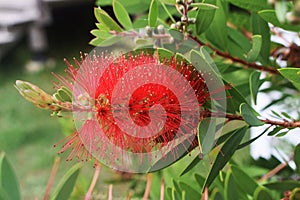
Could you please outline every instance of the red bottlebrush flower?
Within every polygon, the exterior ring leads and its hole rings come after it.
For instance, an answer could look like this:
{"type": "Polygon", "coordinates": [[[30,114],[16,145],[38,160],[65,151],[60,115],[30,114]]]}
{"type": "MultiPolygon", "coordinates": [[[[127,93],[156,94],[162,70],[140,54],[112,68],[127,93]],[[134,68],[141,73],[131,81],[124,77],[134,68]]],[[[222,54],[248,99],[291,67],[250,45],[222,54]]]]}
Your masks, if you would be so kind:
{"type": "MultiPolygon", "coordinates": [[[[55,75],[61,82],[73,92],[73,112],[78,131],[67,138],[61,152],[71,148],[71,154],[67,159],[71,159],[75,156],[88,159],[92,156],[112,166],[116,165],[121,166],[126,162],[133,163],[128,157],[138,156],[140,161],[146,161],[143,157],[147,153],[147,163],[151,162],[158,155],[162,157],[169,152],[174,152],[174,158],[180,156],[175,147],[182,141],[188,141],[188,145],[184,145],[187,150],[196,136],[197,126],[200,119],[200,107],[209,99],[209,93],[205,82],[200,73],[190,64],[184,61],[177,61],[174,57],[163,61],[154,54],[142,52],[138,53],[127,53],[116,58],[107,54],[83,58],[81,62],[75,60],[77,69],[68,62],[67,77],[55,75]]],[[[131,166],[122,166],[126,168],[131,166]]]]}

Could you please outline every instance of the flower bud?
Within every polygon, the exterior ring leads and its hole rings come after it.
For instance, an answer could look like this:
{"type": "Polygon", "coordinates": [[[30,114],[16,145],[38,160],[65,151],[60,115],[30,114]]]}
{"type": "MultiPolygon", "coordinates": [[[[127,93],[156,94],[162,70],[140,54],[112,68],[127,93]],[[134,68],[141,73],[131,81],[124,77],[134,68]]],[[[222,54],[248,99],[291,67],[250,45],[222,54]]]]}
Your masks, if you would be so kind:
{"type": "Polygon", "coordinates": [[[36,106],[40,108],[47,109],[54,111],[60,110],[60,108],[58,107],[53,105],[54,101],[52,96],[48,94],[44,91],[35,85],[25,81],[17,80],[15,86],[16,88],[23,97],[27,100],[32,103],[36,106]]]}

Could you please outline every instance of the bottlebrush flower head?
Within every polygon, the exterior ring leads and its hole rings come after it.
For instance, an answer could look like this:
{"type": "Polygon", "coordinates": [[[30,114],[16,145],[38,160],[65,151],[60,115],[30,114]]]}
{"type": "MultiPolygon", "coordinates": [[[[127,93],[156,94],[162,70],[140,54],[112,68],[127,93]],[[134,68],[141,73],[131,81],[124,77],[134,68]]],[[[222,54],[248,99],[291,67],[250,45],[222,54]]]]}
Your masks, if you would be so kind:
{"type": "Polygon", "coordinates": [[[73,92],[73,111],[75,122],[77,126],[77,132],[66,138],[61,152],[72,149],[68,159],[72,159],[75,156],[84,160],[93,157],[104,162],[109,165],[116,168],[123,166],[127,169],[137,159],[139,164],[143,162],[150,163],[158,156],[162,158],[169,153],[174,154],[174,159],[179,156],[178,145],[183,144],[185,151],[192,145],[197,133],[197,126],[200,120],[201,107],[209,98],[209,93],[206,84],[199,71],[186,61],[182,59],[178,60],[175,56],[168,58],[161,58],[155,53],[141,51],[128,53],[115,57],[110,54],[104,53],[97,55],[82,57],[81,61],[75,60],[76,67],[67,62],[67,76],[55,75],[63,85],[73,92]]]}

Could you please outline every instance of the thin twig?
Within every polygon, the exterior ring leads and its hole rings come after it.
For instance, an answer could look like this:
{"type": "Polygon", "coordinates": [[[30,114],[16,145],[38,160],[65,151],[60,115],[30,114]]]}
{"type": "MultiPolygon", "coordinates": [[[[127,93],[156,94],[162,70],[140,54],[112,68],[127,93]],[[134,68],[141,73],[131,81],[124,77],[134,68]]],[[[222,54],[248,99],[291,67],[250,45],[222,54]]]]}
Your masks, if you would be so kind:
{"type": "Polygon", "coordinates": [[[55,178],[56,176],[60,161],[60,157],[55,157],[54,163],[51,171],[50,177],[47,184],[46,190],[44,196],[44,200],[48,200],[50,195],[51,190],[54,183],[55,178]]]}
{"type": "Polygon", "coordinates": [[[200,200],[208,200],[209,199],[208,192],[208,187],[205,187],[202,197],[202,199],[200,200]]]}
{"type": "Polygon", "coordinates": [[[145,191],[143,198],[143,200],[148,200],[148,199],[150,192],[152,181],[152,173],[149,173],[147,177],[147,181],[145,191]]]}
{"type": "Polygon", "coordinates": [[[272,170],[263,176],[257,181],[261,182],[267,180],[272,177],[287,166],[289,164],[285,162],[286,163],[282,163],[280,164],[272,170]]]}
{"type": "Polygon", "coordinates": [[[250,68],[255,69],[260,71],[264,71],[273,74],[279,74],[278,70],[272,67],[268,66],[269,67],[259,65],[255,63],[249,63],[246,61],[239,58],[234,57],[227,53],[222,52],[215,48],[213,46],[208,43],[204,43],[197,38],[199,37],[191,36],[198,44],[202,46],[206,46],[213,50],[216,54],[220,56],[228,59],[236,63],[237,63],[241,64],[247,68],[250,68]]]}
{"type": "MultiPolygon", "coordinates": [[[[264,119],[260,119],[260,121],[264,122],[264,123],[276,126],[280,126],[284,128],[300,128],[300,121],[289,121],[285,120],[279,121],[271,120],[266,118],[264,119]]],[[[244,122],[244,118],[241,115],[233,114],[215,113],[212,113],[209,111],[203,111],[202,114],[202,118],[209,117],[224,117],[228,119],[229,120],[243,120],[244,122]]]]}
{"type": "Polygon", "coordinates": [[[160,195],[160,200],[164,200],[164,180],[163,178],[161,182],[160,195]]]}
{"type": "Polygon", "coordinates": [[[112,200],[112,192],[113,186],[111,183],[109,186],[108,199],[108,200],[112,200]]]}
{"type": "Polygon", "coordinates": [[[93,178],[93,179],[87,193],[86,192],[85,199],[83,200],[90,200],[92,196],[92,193],[98,179],[100,173],[101,165],[98,163],[96,163],[95,166],[95,172],[93,178]]]}

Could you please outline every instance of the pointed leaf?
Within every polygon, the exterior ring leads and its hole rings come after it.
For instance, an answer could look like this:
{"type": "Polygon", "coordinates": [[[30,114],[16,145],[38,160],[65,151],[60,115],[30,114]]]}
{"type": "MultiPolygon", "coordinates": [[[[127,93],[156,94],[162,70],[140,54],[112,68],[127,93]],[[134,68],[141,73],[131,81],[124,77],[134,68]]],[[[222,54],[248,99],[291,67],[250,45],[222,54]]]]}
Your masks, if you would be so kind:
{"type": "Polygon", "coordinates": [[[264,19],[264,20],[272,24],[277,27],[284,28],[282,29],[298,32],[300,29],[300,25],[298,24],[291,24],[286,22],[281,24],[276,15],[276,14],[275,10],[262,10],[257,13],[264,19]]]}
{"type": "Polygon", "coordinates": [[[208,40],[215,46],[219,49],[223,51],[226,51],[227,49],[227,32],[226,17],[224,9],[221,0],[217,0],[217,4],[218,9],[216,10],[214,18],[209,28],[206,32],[205,35],[208,40]]]}
{"type": "Polygon", "coordinates": [[[200,155],[198,156],[196,156],[193,160],[183,171],[180,175],[181,176],[182,176],[188,172],[196,166],[201,160],[200,155]]]}
{"type": "Polygon", "coordinates": [[[283,69],[279,69],[279,72],[286,78],[293,82],[300,83],[300,69],[298,68],[281,68],[283,69]]]}
{"type": "Polygon", "coordinates": [[[214,146],[216,129],[216,119],[214,118],[206,118],[200,122],[198,128],[198,139],[200,150],[200,154],[201,152],[203,156],[208,154],[214,146]]]}
{"type": "MultiPolygon", "coordinates": [[[[199,35],[205,32],[209,27],[214,18],[215,14],[215,9],[208,10],[203,8],[199,8],[197,12],[196,19],[196,30],[198,35],[199,35]]],[[[209,3],[216,6],[216,0],[210,0],[209,3]]]]}
{"type": "MultiPolygon", "coordinates": [[[[227,102],[227,111],[231,113],[235,113],[240,110],[240,105],[243,103],[247,103],[245,99],[241,94],[240,91],[235,88],[232,85],[230,89],[226,91],[228,97],[227,102]]],[[[225,81],[225,84],[229,85],[229,83],[225,81]]]]}
{"type": "Polygon", "coordinates": [[[258,187],[257,187],[254,193],[253,197],[255,197],[252,199],[257,200],[273,200],[272,195],[271,197],[270,191],[265,188],[261,186],[260,186],[258,187]]]}
{"type": "Polygon", "coordinates": [[[240,129],[237,129],[233,135],[225,142],[216,158],[210,171],[205,181],[204,187],[202,188],[202,192],[206,186],[210,186],[219,173],[219,171],[223,169],[223,168],[230,159],[236,150],[238,146],[242,140],[247,130],[247,127],[244,127],[240,129]]]}
{"type": "Polygon", "coordinates": [[[248,105],[244,103],[242,104],[241,104],[240,108],[240,112],[243,117],[243,118],[249,125],[254,126],[259,126],[264,125],[264,122],[263,122],[257,118],[258,114],[248,105]]]}
{"type": "Polygon", "coordinates": [[[273,130],[268,133],[268,136],[272,136],[276,134],[283,129],[282,127],[278,126],[273,129],[273,130]]]}
{"type": "Polygon", "coordinates": [[[111,30],[118,31],[116,32],[121,32],[122,30],[120,26],[103,10],[100,8],[95,8],[94,10],[95,16],[98,21],[99,22],[101,23],[107,27],[111,30]]]}
{"type": "Polygon", "coordinates": [[[200,192],[197,191],[188,184],[187,184],[183,182],[179,181],[179,185],[181,189],[181,191],[185,191],[186,196],[185,194],[187,200],[199,200],[201,196],[200,192]]]}
{"type": "Polygon", "coordinates": [[[233,177],[231,171],[227,172],[225,179],[224,188],[224,194],[225,198],[223,199],[228,200],[239,199],[239,196],[237,191],[236,190],[237,186],[236,182],[233,177]]]}
{"type": "Polygon", "coordinates": [[[152,0],[150,6],[148,17],[148,25],[151,27],[155,27],[157,23],[158,15],[158,7],[157,0],[152,0]]]}
{"type": "Polygon", "coordinates": [[[159,0],[160,2],[165,4],[174,5],[176,4],[176,0],[159,0]]]}
{"type": "Polygon", "coordinates": [[[74,165],[62,178],[57,186],[56,190],[53,193],[51,200],[58,200],[69,199],[70,196],[74,188],[79,172],[81,168],[81,163],[77,163],[79,164],[74,165]]]}
{"type": "Polygon", "coordinates": [[[129,30],[133,28],[131,20],[128,13],[121,3],[119,1],[115,0],[113,0],[113,10],[116,17],[120,23],[125,29],[129,30]]]}
{"type": "Polygon", "coordinates": [[[233,165],[231,166],[232,174],[235,180],[238,184],[238,186],[243,192],[252,196],[254,192],[258,185],[254,179],[247,174],[241,169],[237,166],[233,165]]]}
{"type": "Polygon", "coordinates": [[[19,188],[19,184],[17,178],[13,169],[4,152],[0,153],[0,191],[1,195],[0,195],[0,199],[2,199],[1,197],[3,197],[3,199],[11,200],[20,200],[21,198],[19,188]]]}
{"type": "Polygon", "coordinates": [[[104,40],[112,36],[108,31],[104,30],[95,29],[91,31],[92,32],[90,33],[98,38],[100,38],[104,40]]]}
{"type": "Polygon", "coordinates": [[[300,187],[300,182],[298,181],[289,180],[287,181],[282,181],[267,183],[262,186],[264,186],[271,190],[277,190],[275,191],[280,192],[282,193],[286,191],[293,190],[295,188],[300,187]]]}
{"type": "Polygon", "coordinates": [[[286,19],[286,15],[288,10],[288,2],[284,1],[276,1],[275,4],[275,10],[277,18],[278,19],[280,23],[284,23],[286,19]]]}
{"type": "Polygon", "coordinates": [[[270,29],[268,23],[261,18],[258,14],[254,13],[252,13],[251,18],[252,25],[252,29],[253,35],[261,35],[262,39],[262,45],[260,53],[260,58],[259,60],[265,65],[269,63],[270,51],[271,45],[270,36],[271,38],[270,29]]]}
{"type": "Polygon", "coordinates": [[[269,126],[269,127],[265,129],[262,133],[255,137],[239,145],[238,148],[239,149],[243,148],[249,145],[255,141],[267,132],[271,126],[269,126]]]}
{"type": "Polygon", "coordinates": [[[189,6],[194,7],[195,7],[205,10],[210,10],[214,9],[213,10],[218,9],[218,7],[216,5],[207,3],[193,3],[189,6]]]}
{"type": "Polygon", "coordinates": [[[270,7],[267,2],[266,0],[246,0],[248,1],[244,0],[227,0],[234,5],[244,9],[254,11],[258,11],[269,8],[270,7]]]}
{"type": "Polygon", "coordinates": [[[248,62],[252,62],[256,61],[257,57],[258,57],[261,50],[262,44],[262,36],[260,35],[253,35],[252,38],[252,47],[250,51],[248,52],[247,56],[247,60],[248,62]]]}
{"type": "Polygon", "coordinates": [[[299,175],[300,173],[300,144],[299,144],[295,147],[294,154],[294,161],[296,165],[296,171],[299,175]]]}
{"type": "Polygon", "coordinates": [[[259,79],[261,74],[261,73],[257,71],[253,71],[255,72],[251,73],[249,80],[250,91],[252,99],[255,105],[256,105],[257,101],[257,96],[259,89],[260,85],[261,87],[262,81],[261,83],[259,79]]]}

